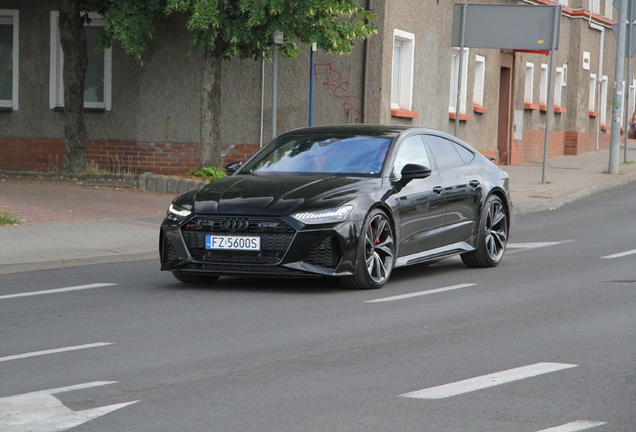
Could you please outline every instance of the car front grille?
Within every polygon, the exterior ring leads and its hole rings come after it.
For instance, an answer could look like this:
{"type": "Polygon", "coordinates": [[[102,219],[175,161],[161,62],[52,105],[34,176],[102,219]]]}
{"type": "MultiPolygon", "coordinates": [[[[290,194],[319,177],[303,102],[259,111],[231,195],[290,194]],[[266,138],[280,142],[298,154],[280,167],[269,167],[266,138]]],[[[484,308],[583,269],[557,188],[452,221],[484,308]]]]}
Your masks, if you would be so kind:
{"type": "Polygon", "coordinates": [[[192,257],[196,260],[217,263],[240,264],[275,264],[281,261],[292,242],[296,232],[293,228],[286,223],[278,219],[268,218],[260,218],[212,217],[208,218],[200,217],[187,223],[182,229],[182,234],[186,245],[192,257]],[[242,235],[257,236],[261,239],[261,251],[224,250],[206,250],[205,245],[206,236],[212,234],[238,236],[242,235]]]}

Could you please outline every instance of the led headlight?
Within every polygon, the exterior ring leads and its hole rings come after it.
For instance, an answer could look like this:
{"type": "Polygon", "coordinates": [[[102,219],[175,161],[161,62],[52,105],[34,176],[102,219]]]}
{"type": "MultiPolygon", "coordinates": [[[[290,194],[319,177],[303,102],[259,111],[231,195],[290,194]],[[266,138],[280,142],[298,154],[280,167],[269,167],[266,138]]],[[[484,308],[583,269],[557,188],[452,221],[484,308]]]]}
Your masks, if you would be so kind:
{"type": "Polygon", "coordinates": [[[309,212],[302,212],[291,215],[293,218],[305,224],[321,224],[341,222],[345,220],[353,209],[353,206],[345,206],[337,208],[317,211],[309,212]]]}
{"type": "Polygon", "coordinates": [[[168,218],[174,220],[178,220],[191,214],[193,212],[192,211],[185,208],[177,205],[171,204],[168,210],[167,214],[168,218]]]}

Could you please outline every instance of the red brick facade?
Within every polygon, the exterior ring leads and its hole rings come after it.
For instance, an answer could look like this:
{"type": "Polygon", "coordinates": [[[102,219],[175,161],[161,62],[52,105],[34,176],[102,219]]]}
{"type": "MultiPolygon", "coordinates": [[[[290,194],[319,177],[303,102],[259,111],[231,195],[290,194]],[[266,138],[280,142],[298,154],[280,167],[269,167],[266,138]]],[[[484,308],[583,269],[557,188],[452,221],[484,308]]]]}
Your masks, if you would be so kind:
{"type": "MultiPolygon", "coordinates": [[[[141,173],[149,171],[159,174],[178,175],[199,167],[199,144],[171,143],[143,143],[119,141],[104,141],[90,140],[87,147],[87,165],[101,168],[112,172],[141,173]]],[[[0,137],[0,170],[15,171],[56,171],[62,169],[63,155],[63,140],[8,138],[0,137]]],[[[597,135],[587,133],[550,131],[549,158],[566,155],[575,155],[597,150],[597,135]]],[[[522,141],[513,140],[511,144],[511,164],[516,165],[543,161],[544,137],[545,132],[540,130],[524,130],[522,141]]],[[[244,161],[259,149],[258,145],[245,145],[226,146],[222,148],[223,165],[237,161],[244,161]]],[[[610,133],[601,132],[598,136],[598,149],[609,149],[610,133]]],[[[498,151],[485,151],[480,152],[499,164],[498,151]]]]}
{"type": "MultiPolygon", "coordinates": [[[[90,140],[87,144],[86,158],[88,167],[94,166],[114,172],[139,173],[149,171],[159,174],[182,174],[188,171],[199,167],[199,144],[171,143],[143,143],[119,141],[104,141],[90,140]]],[[[63,157],[63,140],[12,138],[0,137],[0,170],[15,171],[56,171],[62,169],[63,157]]],[[[223,164],[238,161],[244,161],[258,149],[259,145],[233,145],[222,148],[223,164]]]]}

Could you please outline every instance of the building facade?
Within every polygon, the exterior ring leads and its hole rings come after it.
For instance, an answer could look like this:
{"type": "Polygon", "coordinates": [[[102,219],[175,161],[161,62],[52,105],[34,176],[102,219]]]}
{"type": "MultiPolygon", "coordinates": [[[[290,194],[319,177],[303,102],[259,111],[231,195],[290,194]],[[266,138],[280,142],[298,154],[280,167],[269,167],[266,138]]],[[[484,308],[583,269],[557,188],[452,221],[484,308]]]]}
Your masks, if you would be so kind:
{"type": "MultiPolygon", "coordinates": [[[[609,147],[614,65],[616,40],[611,28],[617,17],[610,0],[482,0],[478,3],[562,6],[559,47],[555,59],[554,106],[547,108],[549,57],[543,54],[490,49],[464,49],[461,94],[457,104],[459,49],[451,47],[454,2],[447,0],[360,0],[362,5],[376,14],[380,32],[366,41],[358,42],[350,56],[328,55],[318,50],[312,70],[307,46],[295,60],[279,58],[276,105],[277,119],[273,121],[273,69],[271,60],[230,60],[223,64],[221,128],[223,163],[246,159],[277,133],[309,124],[309,83],[315,83],[313,124],[371,123],[406,124],[435,128],[454,134],[457,111],[459,118],[458,136],[501,164],[535,163],[542,160],[547,109],[551,109],[549,157],[593,151],[609,147]]],[[[141,65],[116,45],[102,53],[90,49],[85,98],[88,165],[117,171],[180,174],[198,166],[203,117],[202,100],[203,53],[188,54],[189,38],[182,21],[161,22],[141,65]]],[[[63,57],[59,43],[57,0],[0,0],[0,170],[28,170],[53,171],[61,169],[64,128],[62,74],[63,57]]],[[[86,29],[90,47],[103,23],[96,14],[86,29]]],[[[623,104],[634,107],[633,93],[623,104]]]]}

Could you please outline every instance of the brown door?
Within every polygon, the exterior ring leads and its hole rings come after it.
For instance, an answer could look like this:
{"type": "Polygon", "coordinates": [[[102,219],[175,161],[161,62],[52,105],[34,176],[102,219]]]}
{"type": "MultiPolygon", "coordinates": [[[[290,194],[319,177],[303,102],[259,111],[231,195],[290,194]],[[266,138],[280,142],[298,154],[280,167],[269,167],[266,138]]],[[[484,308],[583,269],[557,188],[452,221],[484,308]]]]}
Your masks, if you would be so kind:
{"type": "Polygon", "coordinates": [[[513,76],[514,55],[502,52],[500,55],[500,77],[499,98],[498,121],[498,139],[499,163],[507,165],[510,164],[510,146],[512,135],[512,105],[513,83],[513,76]]]}

